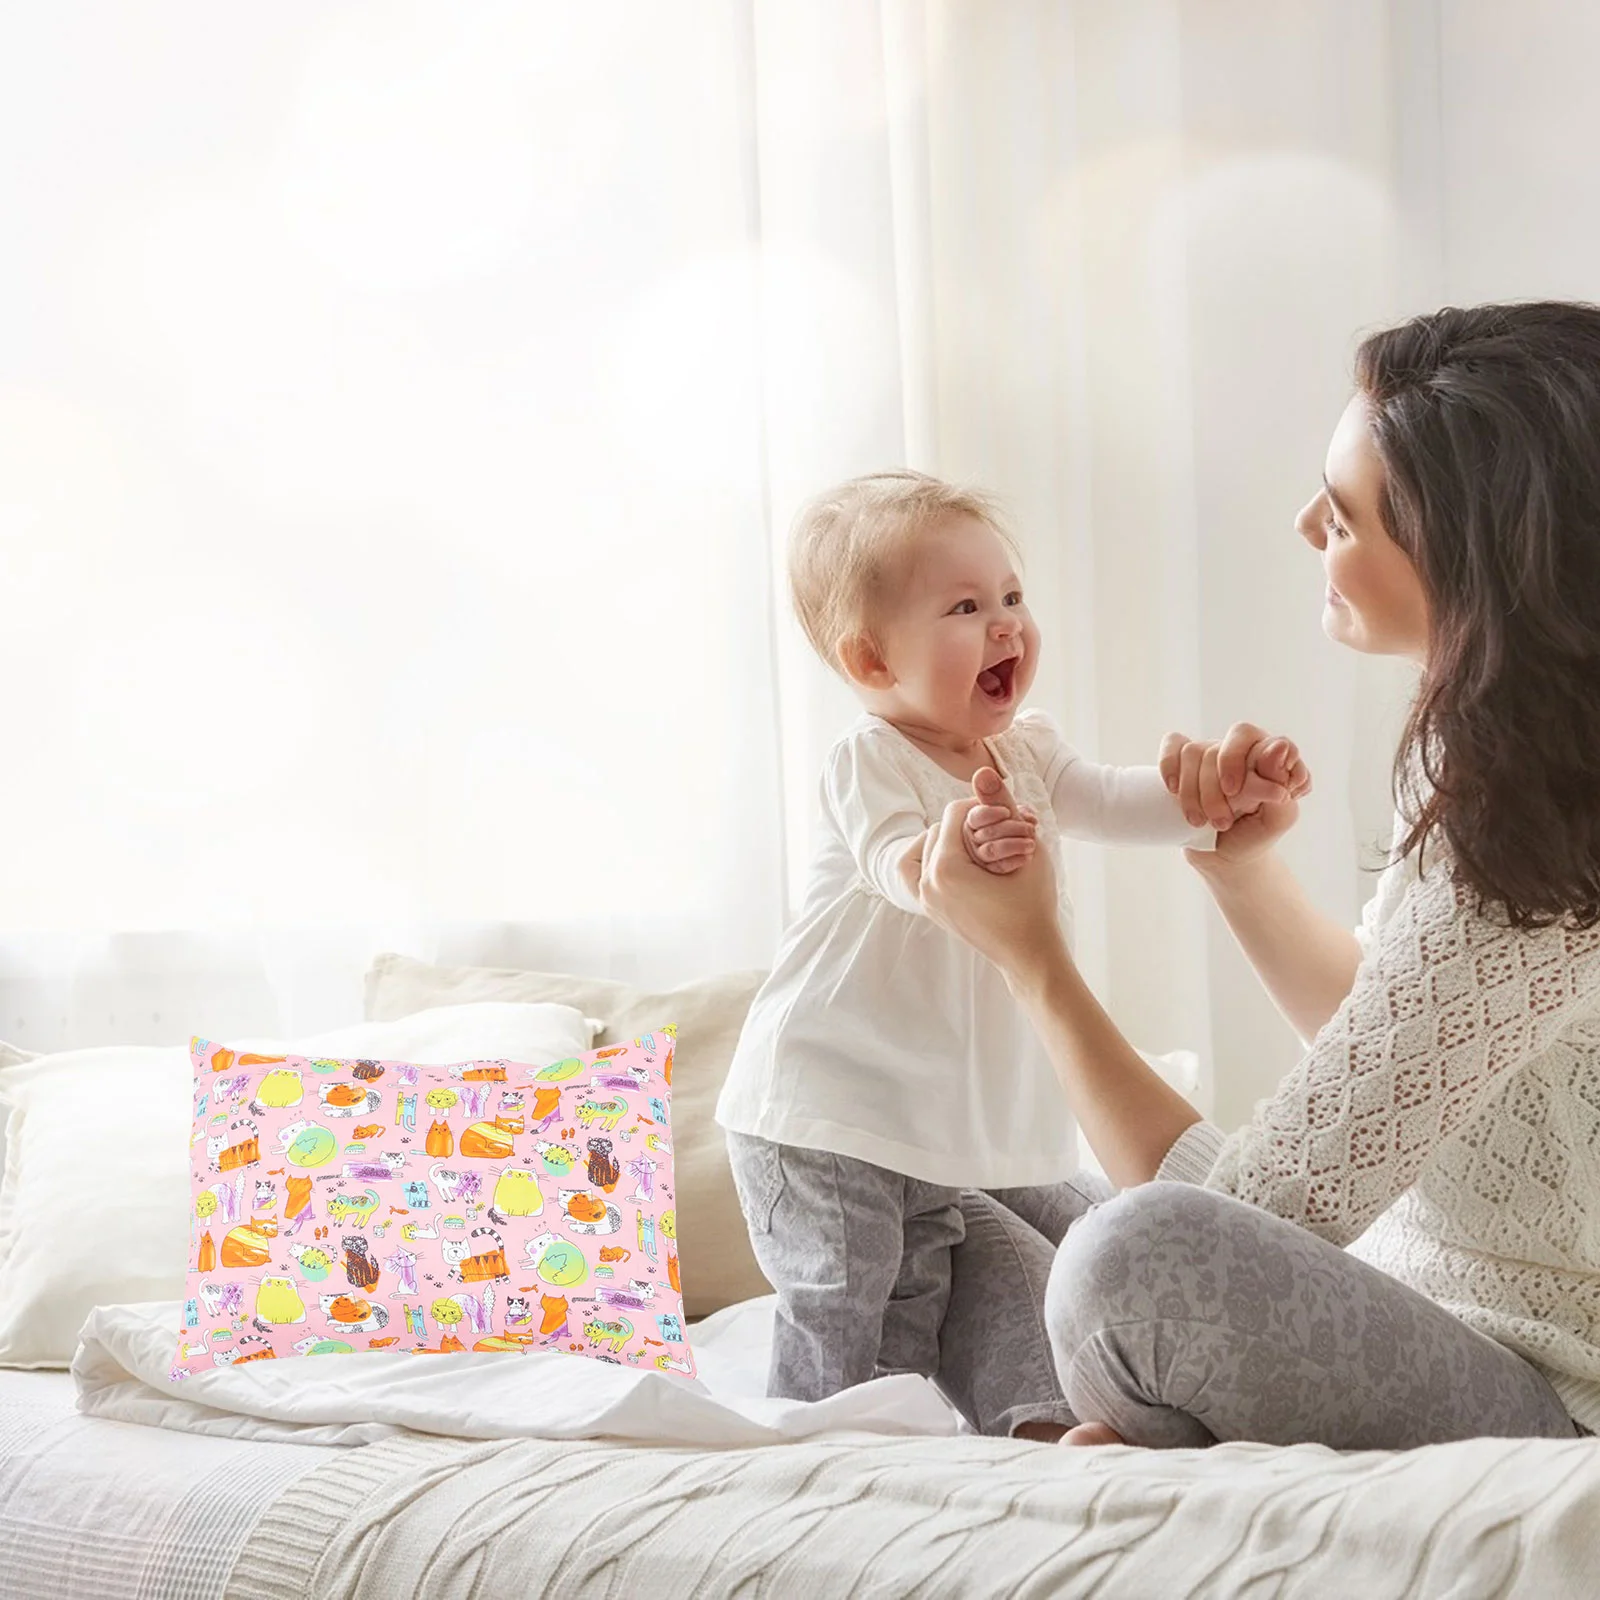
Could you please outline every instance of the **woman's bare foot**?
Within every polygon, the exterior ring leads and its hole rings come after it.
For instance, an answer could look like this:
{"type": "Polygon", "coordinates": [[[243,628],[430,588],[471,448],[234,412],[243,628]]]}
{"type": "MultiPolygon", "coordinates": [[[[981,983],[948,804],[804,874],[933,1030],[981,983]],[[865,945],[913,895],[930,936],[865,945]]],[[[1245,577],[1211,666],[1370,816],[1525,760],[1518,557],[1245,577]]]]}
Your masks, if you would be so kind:
{"type": "Polygon", "coordinates": [[[1013,1437],[1031,1441],[1052,1444],[1060,1442],[1068,1431],[1064,1424],[1042,1421],[1021,1423],[1014,1428],[1013,1437]]]}
{"type": "Polygon", "coordinates": [[[1066,1431],[1060,1442],[1068,1446],[1126,1445],[1126,1441],[1106,1424],[1094,1422],[1080,1424],[1066,1431]]]}

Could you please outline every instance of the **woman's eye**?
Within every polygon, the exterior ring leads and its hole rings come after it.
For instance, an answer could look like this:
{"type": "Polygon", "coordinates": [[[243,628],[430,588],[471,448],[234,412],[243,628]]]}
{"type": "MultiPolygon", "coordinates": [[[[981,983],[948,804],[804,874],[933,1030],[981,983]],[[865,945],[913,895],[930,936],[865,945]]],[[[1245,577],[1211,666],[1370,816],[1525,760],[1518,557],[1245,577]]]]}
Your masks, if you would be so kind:
{"type": "Polygon", "coordinates": [[[976,602],[969,598],[958,602],[950,614],[972,615],[978,610],[976,602]]]}
{"type": "Polygon", "coordinates": [[[1325,521],[1325,531],[1331,538],[1343,539],[1348,537],[1347,530],[1330,515],[1325,521]]]}

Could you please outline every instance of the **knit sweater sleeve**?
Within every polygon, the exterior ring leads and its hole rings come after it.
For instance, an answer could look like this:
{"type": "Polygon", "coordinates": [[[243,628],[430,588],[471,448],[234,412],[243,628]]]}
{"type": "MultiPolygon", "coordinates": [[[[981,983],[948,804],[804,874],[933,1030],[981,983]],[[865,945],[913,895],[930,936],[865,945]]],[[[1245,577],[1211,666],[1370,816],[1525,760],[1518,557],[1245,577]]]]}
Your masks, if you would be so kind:
{"type": "Polygon", "coordinates": [[[1560,926],[1520,930],[1478,907],[1474,892],[1458,884],[1443,858],[1412,883],[1394,914],[1384,922],[1346,1000],[1271,1098],[1259,1104],[1250,1123],[1226,1138],[1202,1122],[1176,1140],[1156,1176],[1203,1183],[1307,1228],[1343,1247],[1413,1184],[1434,1152],[1518,1072],[1593,1009],[1600,991],[1600,932],[1560,926]]]}

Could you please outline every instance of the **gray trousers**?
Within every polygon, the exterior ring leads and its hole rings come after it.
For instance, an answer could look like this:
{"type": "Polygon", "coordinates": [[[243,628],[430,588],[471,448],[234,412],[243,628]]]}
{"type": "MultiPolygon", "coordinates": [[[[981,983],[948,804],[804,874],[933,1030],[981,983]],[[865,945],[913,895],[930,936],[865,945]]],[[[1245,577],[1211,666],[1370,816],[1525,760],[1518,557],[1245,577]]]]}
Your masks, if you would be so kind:
{"type": "Polygon", "coordinates": [[[941,1386],[977,1429],[1008,1434],[1023,1420],[1103,1421],[1131,1443],[1159,1447],[1203,1446],[1222,1440],[1319,1443],[1338,1449],[1395,1449],[1480,1436],[1569,1438],[1580,1432],[1545,1378],[1529,1362],[1392,1278],[1301,1228],[1236,1200],[1191,1185],[1164,1182],[1141,1185],[1083,1211],[1061,1233],[988,1194],[963,1194],[964,1238],[952,1253],[952,1283],[941,1335],[941,1386]]]}
{"type": "MultiPolygon", "coordinates": [[[[961,1191],[913,1179],[863,1161],[730,1132],[727,1141],[733,1175],[758,1264],[778,1295],[768,1393],[774,1396],[815,1401],[882,1374],[913,1373],[944,1381],[942,1335],[950,1299],[952,1253],[967,1236],[966,1205],[961,1191]]],[[[1025,1219],[1037,1237],[1057,1240],[1103,1191],[1066,1185],[995,1191],[1009,1215],[1025,1219]]],[[[1054,1415],[1060,1393],[1049,1380],[1035,1403],[1007,1402],[1008,1416],[1054,1415]]],[[[1030,1315],[1033,1339],[1042,1348],[1043,1327],[1036,1309],[1030,1315]]],[[[1048,1263],[1031,1286],[1041,1304],[1048,1263]]]]}

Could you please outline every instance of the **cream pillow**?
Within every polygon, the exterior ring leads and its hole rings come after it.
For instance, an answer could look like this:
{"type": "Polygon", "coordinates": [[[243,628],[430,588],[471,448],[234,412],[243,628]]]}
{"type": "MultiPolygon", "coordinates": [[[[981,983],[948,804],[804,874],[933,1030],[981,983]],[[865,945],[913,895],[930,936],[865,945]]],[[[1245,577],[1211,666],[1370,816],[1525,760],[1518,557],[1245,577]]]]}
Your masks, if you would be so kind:
{"type": "MultiPolygon", "coordinates": [[[[107,1047],[0,1063],[0,1109],[9,1110],[9,1157],[0,1184],[0,1366],[64,1367],[71,1362],[81,1325],[94,1305],[182,1299],[188,1256],[193,1073],[187,1048],[107,1047]]],[[[485,1057],[542,1064],[587,1052],[593,1043],[591,1026],[580,1011],[564,1005],[500,1003],[457,1006],[379,1025],[363,1024],[296,1041],[238,1040],[242,1048],[263,1052],[390,1058],[440,1064],[485,1057]]]]}
{"type": "MultiPolygon", "coordinates": [[[[32,1053],[0,1041],[0,1069],[33,1059],[32,1053]]],[[[4,1173],[7,1136],[7,1118],[4,1104],[0,1102],[0,1176],[4,1173]]]]}
{"type": "Polygon", "coordinates": [[[366,978],[366,1016],[375,1022],[437,1006],[476,1000],[560,1001],[603,1021],[596,1045],[623,1044],[648,1029],[676,1022],[678,1037],[673,1084],[672,1122],[683,1289],[687,1316],[696,1318],[771,1291],[755,1261],[733,1183],[722,1130],[714,1121],[714,1109],[746,1014],[765,973],[751,971],[722,975],[663,992],[646,992],[616,981],[504,969],[437,967],[399,954],[377,957],[366,978]]]}

